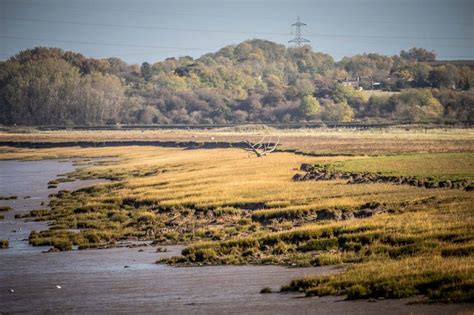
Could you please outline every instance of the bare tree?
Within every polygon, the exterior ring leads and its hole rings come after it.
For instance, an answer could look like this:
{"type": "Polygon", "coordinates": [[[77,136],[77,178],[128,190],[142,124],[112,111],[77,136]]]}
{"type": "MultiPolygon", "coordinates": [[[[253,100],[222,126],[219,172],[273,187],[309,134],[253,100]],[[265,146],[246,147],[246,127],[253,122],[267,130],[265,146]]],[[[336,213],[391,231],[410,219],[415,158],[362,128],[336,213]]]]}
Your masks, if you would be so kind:
{"type": "Polygon", "coordinates": [[[272,142],[272,138],[269,138],[267,142],[266,140],[266,136],[263,136],[263,137],[259,142],[254,144],[248,140],[242,141],[249,146],[243,149],[247,151],[247,152],[251,152],[255,154],[257,157],[261,157],[266,155],[276,150],[278,146],[280,141],[280,137],[278,137],[277,142],[273,143],[272,142]]]}

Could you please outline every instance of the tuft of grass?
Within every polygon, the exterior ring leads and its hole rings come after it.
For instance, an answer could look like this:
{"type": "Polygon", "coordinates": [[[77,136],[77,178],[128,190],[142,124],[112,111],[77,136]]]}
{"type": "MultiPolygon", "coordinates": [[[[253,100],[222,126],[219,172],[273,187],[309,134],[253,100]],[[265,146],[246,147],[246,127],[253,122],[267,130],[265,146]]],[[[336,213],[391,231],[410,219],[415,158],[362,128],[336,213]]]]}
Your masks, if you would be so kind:
{"type": "Polygon", "coordinates": [[[0,206],[0,212],[7,212],[13,210],[10,206],[0,206]]]}
{"type": "Polygon", "coordinates": [[[9,241],[7,240],[1,239],[0,242],[0,249],[5,249],[9,248],[9,241]]]}
{"type": "Polygon", "coordinates": [[[269,287],[265,287],[261,289],[260,293],[262,294],[266,294],[273,293],[272,289],[269,287]]]}
{"type": "Polygon", "coordinates": [[[452,258],[444,258],[440,256],[419,256],[396,260],[384,259],[367,262],[353,266],[342,273],[328,276],[310,277],[292,281],[289,285],[282,287],[282,291],[290,291],[305,292],[307,296],[342,295],[346,295],[348,299],[375,298],[403,298],[424,295],[433,300],[449,302],[474,302],[474,257],[467,257],[462,259],[452,258]]]}
{"type": "Polygon", "coordinates": [[[17,198],[17,196],[13,195],[11,196],[0,196],[0,200],[16,200],[17,198]]]}

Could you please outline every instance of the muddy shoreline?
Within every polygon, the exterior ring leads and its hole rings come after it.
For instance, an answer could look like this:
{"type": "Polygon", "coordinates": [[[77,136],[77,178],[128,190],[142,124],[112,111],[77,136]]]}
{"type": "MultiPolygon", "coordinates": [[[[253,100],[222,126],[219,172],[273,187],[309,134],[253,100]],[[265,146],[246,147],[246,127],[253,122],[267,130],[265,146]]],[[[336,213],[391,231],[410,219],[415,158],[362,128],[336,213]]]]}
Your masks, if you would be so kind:
{"type": "Polygon", "coordinates": [[[180,268],[154,263],[159,259],[180,254],[182,246],[168,246],[165,253],[156,253],[156,248],[152,246],[133,248],[126,247],[95,250],[77,250],[53,253],[41,253],[49,247],[32,247],[24,240],[32,229],[48,228],[44,222],[28,222],[14,219],[14,215],[24,213],[37,208],[40,204],[47,205],[49,194],[61,189],[75,189],[93,182],[60,183],[57,189],[47,189],[47,182],[59,174],[74,170],[72,163],[53,160],[36,161],[0,161],[0,195],[18,195],[17,200],[1,200],[0,205],[11,205],[14,210],[9,212],[5,220],[0,221],[0,238],[13,237],[11,249],[0,250],[0,313],[63,313],[67,314],[88,313],[115,313],[206,314],[254,314],[326,313],[339,314],[391,314],[422,313],[437,314],[458,313],[472,309],[472,305],[460,304],[407,305],[411,300],[382,300],[374,303],[366,301],[344,301],[342,297],[302,298],[302,294],[259,294],[262,287],[269,287],[276,291],[293,279],[311,275],[334,273],[340,270],[334,267],[288,268],[277,266],[212,266],[180,268]],[[12,223],[18,231],[12,233],[12,223]]]}
{"type": "Polygon", "coordinates": [[[198,149],[205,149],[228,148],[234,147],[235,148],[245,148],[249,146],[243,142],[213,142],[183,141],[152,141],[126,140],[121,141],[76,141],[54,142],[50,142],[20,141],[16,142],[12,141],[6,141],[0,142],[0,146],[5,146],[21,148],[39,149],[48,148],[79,147],[83,148],[100,147],[138,146],[146,146],[169,147],[177,148],[198,149]]]}

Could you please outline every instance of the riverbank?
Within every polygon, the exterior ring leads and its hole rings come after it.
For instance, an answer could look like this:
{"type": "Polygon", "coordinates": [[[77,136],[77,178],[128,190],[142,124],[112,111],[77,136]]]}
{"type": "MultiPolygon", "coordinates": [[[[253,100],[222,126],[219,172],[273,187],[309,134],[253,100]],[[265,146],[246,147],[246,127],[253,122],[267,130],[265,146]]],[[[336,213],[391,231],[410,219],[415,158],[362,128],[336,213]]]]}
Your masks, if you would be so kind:
{"type": "MultiPolygon", "coordinates": [[[[265,158],[250,157],[240,149],[186,150],[181,148],[121,147],[117,148],[64,148],[33,150],[16,149],[13,154],[26,159],[52,157],[60,158],[114,156],[114,161],[105,161],[73,173],[75,178],[115,178],[115,183],[97,185],[93,188],[69,193],[56,199],[52,218],[60,229],[55,232],[82,231],[85,236],[94,233],[101,237],[106,230],[117,238],[97,240],[97,244],[135,235],[164,244],[168,242],[190,244],[202,239],[210,242],[186,250],[186,258],[200,264],[237,261],[250,262],[259,259],[268,263],[279,263],[275,258],[282,258],[281,264],[308,266],[330,262],[336,266],[289,268],[274,266],[215,266],[180,268],[154,264],[156,260],[181,254],[181,247],[171,247],[167,253],[157,253],[154,247],[85,250],[42,254],[38,251],[0,251],[0,263],[2,270],[0,307],[0,311],[22,311],[26,307],[43,311],[72,312],[132,312],[138,309],[150,312],[183,313],[261,312],[266,313],[317,310],[339,313],[378,313],[382,310],[387,313],[427,312],[454,313],[471,308],[465,304],[405,305],[413,300],[384,300],[352,302],[340,302],[346,296],[302,299],[302,294],[258,294],[262,288],[269,287],[276,291],[293,279],[310,275],[314,277],[338,271],[341,262],[358,267],[348,259],[360,258],[373,259],[365,252],[384,242],[386,250],[402,256],[411,252],[394,251],[406,245],[397,242],[408,240],[418,243],[418,238],[425,239],[417,221],[430,222],[437,231],[438,218],[446,228],[447,219],[452,220],[452,213],[442,211],[447,202],[457,201],[467,203],[470,197],[467,192],[452,190],[436,190],[436,199],[427,206],[409,203],[406,211],[392,212],[364,220],[337,222],[312,222],[310,217],[297,215],[317,206],[347,206],[348,210],[374,199],[383,202],[411,200],[431,200],[432,190],[383,184],[341,185],[341,181],[309,182],[293,182],[294,168],[317,159],[276,152],[265,158]],[[277,218],[272,222],[258,221],[257,213],[277,218]],[[395,239],[384,238],[388,231],[406,234],[395,239]],[[355,252],[359,239],[365,242],[362,251],[355,252]],[[345,240],[344,248],[339,254],[338,239],[345,240]],[[400,226],[410,228],[398,232],[400,226]],[[324,259],[340,257],[339,261],[324,259]]],[[[417,249],[431,255],[438,255],[437,250],[423,245],[417,249]]],[[[462,220],[450,233],[464,233],[462,220]]],[[[40,184],[47,191],[47,183],[56,177],[57,172],[40,184]]],[[[468,211],[461,206],[458,213],[470,218],[468,211]]],[[[22,166],[47,161],[18,162],[22,166]]],[[[16,177],[12,176],[4,187],[12,185],[16,177]]],[[[43,169],[37,165],[29,168],[37,171],[43,169]]],[[[71,241],[76,242],[75,235],[70,235],[71,241]]],[[[437,236],[427,229],[428,236],[437,236]]],[[[397,270],[394,274],[403,274],[403,270],[397,270]]],[[[28,182],[27,175],[19,177],[28,182]]],[[[373,269],[374,275],[381,270],[373,269]]]]}

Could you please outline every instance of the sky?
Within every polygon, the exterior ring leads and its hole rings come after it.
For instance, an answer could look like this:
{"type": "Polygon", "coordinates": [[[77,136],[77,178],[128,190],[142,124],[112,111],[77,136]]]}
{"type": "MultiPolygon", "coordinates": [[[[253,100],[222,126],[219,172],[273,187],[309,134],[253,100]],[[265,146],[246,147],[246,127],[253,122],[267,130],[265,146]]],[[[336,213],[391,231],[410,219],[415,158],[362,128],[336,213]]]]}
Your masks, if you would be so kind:
{"type": "Polygon", "coordinates": [[[436,52],[439,60],[474,59],[474,0],[238,0],[39,0],[0,0],[0,59],[4,60],[24,49],[40,46],[57,47],[82,53],[86,56],[97,58],[118,57],[129,63],[156,62],[169,57],[190,56],[196,58],[208,52],[214,52],[227,45],[236,44],[248,39],[259,38],[287,45],[289,40],[293,38],[291,25],[298,16],[308,25],[303,29],[303,37],[308,39],[314,50],[330,54],[336,60],[357,54],[374,52],[386,55],[393,55],[413,47],[422,47],[436,52]]]}

